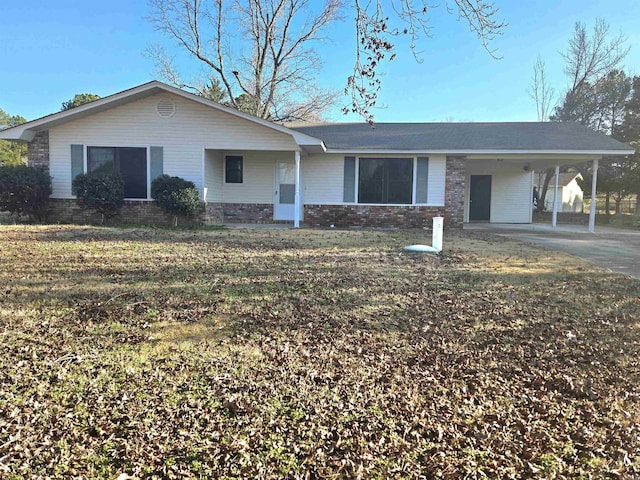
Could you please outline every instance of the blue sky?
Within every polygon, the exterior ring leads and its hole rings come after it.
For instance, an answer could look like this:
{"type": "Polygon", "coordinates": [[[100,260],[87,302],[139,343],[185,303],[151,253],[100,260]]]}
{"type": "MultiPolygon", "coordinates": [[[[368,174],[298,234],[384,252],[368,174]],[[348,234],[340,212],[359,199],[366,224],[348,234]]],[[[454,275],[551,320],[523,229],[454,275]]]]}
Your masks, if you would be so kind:
{"type": "MultiPolygon", "coordinates": [[[[576,21],[582,21],[591,27],[598,16],[610,23],[612,35],[623,31],[632,49],[624,64],[630,74],[640,74],[640,2],[636,0],[495,0],[501,15],[509,25],[492,44],[501,60],[492,60],[463,21],[458,22],[441,7],[432,11],[433,37],[422,42],[422,63],[416,63],[409,50],[399,47],[397,59],[385,68],[380,103],[384,107],[375,112],[377,121],[532,121],[537,120],[535,106],[527,93],[535,60],[539,53],[545,60],[550,81],[559,95],[567,86],[562,72],[563,62],[559,52],[565,49],[576,21]]],[[[165,41],[144,18],[148,13],[146,0],[113,0],[106,2],[71,0],[15,2],[0,0],[0,109],[32,119],[60,110],[61,102],[72,98],[75,93],[91,92],[106,96],[155,78],[155,64],[143,54],[147,46],[165,41]]],[[[318,80],[323,86],[342,89],[352,66],[354,33],[350,15],[327,33],[331,40],[317,47],[325,61],[318,80]]],[[[359,121],[354,115],[343,116],[337,108],[329,115],[332,121],[359,121]]]]}

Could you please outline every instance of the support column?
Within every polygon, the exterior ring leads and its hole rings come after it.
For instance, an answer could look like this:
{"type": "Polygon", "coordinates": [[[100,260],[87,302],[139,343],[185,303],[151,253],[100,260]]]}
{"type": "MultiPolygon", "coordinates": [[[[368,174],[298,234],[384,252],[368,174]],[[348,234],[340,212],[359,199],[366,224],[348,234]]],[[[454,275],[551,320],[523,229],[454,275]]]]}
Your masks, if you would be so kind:
{"type": "Polygon", "coordinates": [[[594,159],[592,169],[592,178],[591,201],[590,207],[589,226],[589,232],[594,233],[595,231],[596,207],[596,192],[597,182],[598,166],[599,162],[598,159],[594,159]]]}
{"type": "Polygon", "coordinates": [[[560,166],[556,165],[555,170],[555,185],[553,205],[552,222],[552,227],[556,229],[557,223],[558,201],[558,197],[559,175],[559,167],[560,166]]]}
{"type": "Polygon", "coordinates": [[[294,228],[299,228],[300,224],[300,152],[296,150],[295,155],[295,184],[294,215],[294,228]]]}

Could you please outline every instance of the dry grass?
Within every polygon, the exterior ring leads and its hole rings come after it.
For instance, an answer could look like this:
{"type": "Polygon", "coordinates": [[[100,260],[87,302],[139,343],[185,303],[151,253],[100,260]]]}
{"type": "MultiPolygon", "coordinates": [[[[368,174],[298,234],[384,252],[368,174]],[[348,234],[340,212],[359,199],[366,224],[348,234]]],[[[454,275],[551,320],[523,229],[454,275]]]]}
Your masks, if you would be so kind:
{"type": "Polygon", "coordinates": [[[425,242],[420,232],[285,230],[182,231],[55,226],[0,226],[0,475],[4,478],[115,478],[122,474],[138,478],[411,478],[636,477],[640,474],[639,389],[640,282],[594,268],[576,258],[488,236],[463,234],[446,237],[447,250],[440,257],[404,254],[403,245],[425,242]]]}

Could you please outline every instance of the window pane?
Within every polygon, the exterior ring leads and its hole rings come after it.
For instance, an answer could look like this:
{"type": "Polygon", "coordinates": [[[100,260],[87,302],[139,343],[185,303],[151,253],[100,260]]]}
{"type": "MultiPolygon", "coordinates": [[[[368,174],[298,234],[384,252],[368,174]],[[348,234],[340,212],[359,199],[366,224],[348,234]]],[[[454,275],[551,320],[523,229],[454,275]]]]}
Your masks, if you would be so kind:
{"type": "Polygon", "coordinates": [[[115,156],[115,149],[110,147],[87,147],[87,172],[108,173],[112,173],[116,171],[115,156]]]}
{"type": "Polygon", "coordinates": [[[359,184],[358,203],[397,204],[410,204],[412,200],[413,180],[413,159],[403,158],[359,158],[359,184]]]}
{"type": "Polygon", "coordinates": [[[116,148],[117,165],[124,181],[124,192],[125,198],[147,198],[147,157],[145,148],[116,148]]]}
{"type": "Polygon", "coordinates": [[[358,203],[385,203],[384,198],[384,159],[379,159],[361,158],[359,162],[359,182],[358,203]]]}
{"type": "Polygon", "coordinates": [[[225,179],[226,183],[243,183],[243,156],[225,156],[225,179]]]}
{"type": "Polygon", "coordinates": [[[396,204],[410,204],[412,199],[413,171],[413,159],[404,159],[396,158],[396,159],[386,159],[387,175],[387,197],[385,203],[396,204]]]}
{"type": "Polygon", "coordinates": [[[282,204],[295,204],[295,184],[280,184],[279,203],[282,204]]]}

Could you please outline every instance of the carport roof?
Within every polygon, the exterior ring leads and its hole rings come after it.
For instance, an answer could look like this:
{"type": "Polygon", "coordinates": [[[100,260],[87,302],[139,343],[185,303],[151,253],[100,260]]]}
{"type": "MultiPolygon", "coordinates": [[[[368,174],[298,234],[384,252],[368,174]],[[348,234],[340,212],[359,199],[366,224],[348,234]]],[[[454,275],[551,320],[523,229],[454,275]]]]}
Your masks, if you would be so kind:
{"type": "Polygon", "coordinates": [[[518,152],[578,152],[600,154],[614,154],[625,155],[634,152],[631,147],[608,136],[573,122],[513,122],[495,123],[376,123],[374,129],[366,123],[338,123],[296,126],[291,129],[323,140],[328,150],[405,151],[479,152],[509,151],[518,152]]]}

